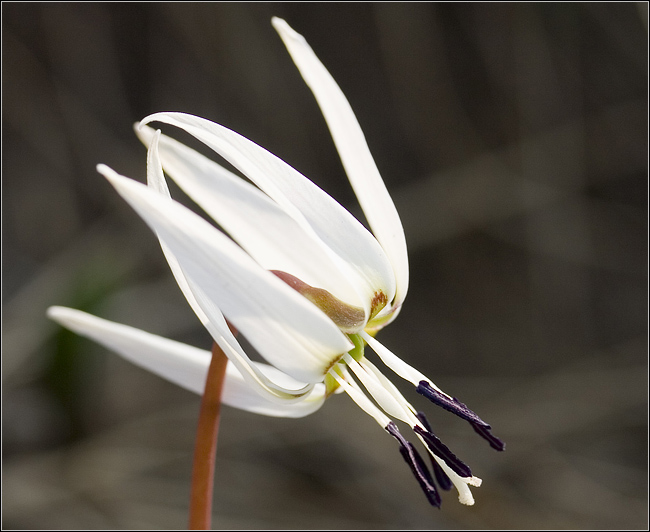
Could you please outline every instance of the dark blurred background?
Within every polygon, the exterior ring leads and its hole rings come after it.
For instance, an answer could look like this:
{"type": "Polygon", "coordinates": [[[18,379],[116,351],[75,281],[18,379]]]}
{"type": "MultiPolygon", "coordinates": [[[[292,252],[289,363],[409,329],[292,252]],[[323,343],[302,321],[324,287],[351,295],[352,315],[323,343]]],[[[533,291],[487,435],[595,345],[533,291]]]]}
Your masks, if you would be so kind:
{"type": "MultiPolygon", "coordinates": [[[[401,317],[379,337],[382,342],[480,414],[509,445],[505,453],[494,453],[464,422],[428,403],[408,386],[398,385],[415,405],[427,411],[437,433],[484,481],[472,509],[459,505],[455,492],[445,494],[441,512],[428,506],[392,440],[345,396],[335,396],[315,415],[299,420],[272,419],[227,409],[222,420],[215,485],[214,528],[647,529],[647,384],[648,5],[646,3],[216,3],[2,3],[3,131],[3,344],[3,528],[62,529],[186,528],[192,449],[199,399],[47,321],[44,310],[52,304],[71,306],[208,349],[210,340],[179,293],[152,233],[94,169],[101,162],[134,179],[145,180],[145,150],[132,132],[132,123],[155,111],[184,111],[214,120],[256,141],[308,176],[361,217],[320,111],[270,23],[273,14],[284,18],[307,39],[349,99],[402,218],[409,246],[412,285],[401,317]]],[[[164,132],[185,140],[173,127],[164,132]]]]}

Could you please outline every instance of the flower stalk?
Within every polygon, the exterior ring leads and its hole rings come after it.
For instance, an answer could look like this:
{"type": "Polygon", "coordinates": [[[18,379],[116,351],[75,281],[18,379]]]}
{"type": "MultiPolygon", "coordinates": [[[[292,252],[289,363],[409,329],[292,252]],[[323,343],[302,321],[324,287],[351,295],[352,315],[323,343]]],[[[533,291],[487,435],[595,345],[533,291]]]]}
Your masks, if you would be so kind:
{"type": "Polygon", "coordinates": [[[211,521],[215,464],[222,395],[228,359],[222,349],[214,342],[212,350],[212,356],[206,378],[205,389],[201,402],[195,445],[190,499],[189,522],[188,529],[193,530],[211,530],[211,521]]]}

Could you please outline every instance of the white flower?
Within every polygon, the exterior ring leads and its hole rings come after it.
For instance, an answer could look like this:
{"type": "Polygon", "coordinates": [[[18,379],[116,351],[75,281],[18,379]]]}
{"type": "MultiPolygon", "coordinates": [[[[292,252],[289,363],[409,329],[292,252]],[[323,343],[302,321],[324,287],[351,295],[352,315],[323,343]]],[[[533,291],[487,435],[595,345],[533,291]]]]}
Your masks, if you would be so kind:
{"type": "MultiPolygon", "coordinates": [[[[148,148],[147,185],[125,178],[102,164],[97,168],[156,233],[177,282],[197,316],[229,358],[223,402],[234,407],[270,416],[301,417],[316,411],[330,394],[345,392],[399,442],[401,451],[431,503],[438,506],[441,501],[430,472],[413,445],[402,437],[391,417],[410,425],[431,454],[435,477],[444,490],[456,486],[461,503],[474,504],[468,485],[480,486],[480,480],[433,434],[427,420],[411,406],[386,376],[364,356],[364,345],[369,345],[387,367],[414,385],[419,393],[470,422],[497,450],[504,447],[480,418],[374,339],[374,334],[397,316],[408,289],[408,263],[404,233],[399,217],[370,153],[357,120],[341,90],[304,39],[283,20],[274,17],[273,22],[323,112],[345,168],[373,234],[326,193],[286,163],[249,140],[220,125],[183,113],[157,113],[136,124],[136,132],[148,148]],[[250,179],[249,183],[214,162],[146,125],[155,121],[179,127],[205,143],[250,179]],[[229,234],[231,238],[170,197],[162,169],[229,234]],[[227,326],[224,316],[244,335],[269,364],[252,362],[227,326]]],[[[136,364],[201,395],[211,354],[205,351],[71,309],[52,306],[47,314],[67,328],[98,341],[136,364]]]]}

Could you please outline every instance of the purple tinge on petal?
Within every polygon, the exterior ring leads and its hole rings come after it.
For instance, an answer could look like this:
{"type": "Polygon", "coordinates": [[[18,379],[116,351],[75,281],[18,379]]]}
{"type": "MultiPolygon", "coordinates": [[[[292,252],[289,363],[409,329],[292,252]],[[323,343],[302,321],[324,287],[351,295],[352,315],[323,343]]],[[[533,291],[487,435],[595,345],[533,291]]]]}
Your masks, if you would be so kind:
{"type": "Polygon", "coordinates": [[[485,427],[489,429],[490,425],[486,423],[481,419],[463,403],[454,398],[450,398],[434,389],[427,381],[420,381],[416,391],[430,400],[437,405],[472,423],[485,427]]]}
{"type": "Polygon", "coordinates": [[[452,470],[460,476],[466,478],[472,476],[471,469],[459,459],[454,454],[447,446],[443,444],[441,440],[431,432],[427,431],[416,425],[413,430],[424,439],[431,452],[442,459],[452,470]]]}
{"type": "Polygon", "coordinates": [[[441,504],[441,498],[436,488],[432,477],[422,458],[413,445],[404,438],[399,431],[394,423],[390,422],[385,428],[391,435],[397,439],[400,444],[400,452],[416,478],[420,486],[431,505],[439,508],[441,504]]]}
{"type": "Polygon", "coordinates": [[[470,422],[471,425],[476,432],[482,437],[489,442],[490,446],[498,451],[505,451],[505,443],[499,438],[495,436],[491,433],[490,428],[481,426],[477,424],[470,422]]]}
{"type": "MultiPolygon", "coordinates": [[[[433,456],[430,456],[433,472],[437,482],[443,490],[448,491],[452,488],[453,484],[448,476],[433,456]]],[[[430,423],[423,412],[417,412],[416,416],[423,426],[429,433],[433,433],[430,423]]]]}

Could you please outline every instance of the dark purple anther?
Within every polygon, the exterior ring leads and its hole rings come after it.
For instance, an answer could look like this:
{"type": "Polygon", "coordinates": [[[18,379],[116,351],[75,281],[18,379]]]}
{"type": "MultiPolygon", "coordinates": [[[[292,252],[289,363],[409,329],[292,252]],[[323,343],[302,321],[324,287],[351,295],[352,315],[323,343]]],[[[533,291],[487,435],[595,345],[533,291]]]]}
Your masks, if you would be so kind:
{"type": "Polygon", "coordinates": [[[416,414],[417,419],[418,419],[424,428],[429,432],[433,432],[430,424],[424,413],[420,411],[419,410],[416,414]]]}
{"type": "MultiPolygon", "coordinates": [[[[454,398],[451,399],[436,390],[426,381],[420,381],[416,391],[438,405],[447,410],[468,421],[479,435],[488,441],[491,447],[499,451],[505,451],[505,443],[491,433],[491,426],[482,420],[463,403],[454,398]]],[[[420,413],[418,413],[418,418],[421,422],[426,423],[426,418],[420,413]]],[[[432,432],[425,426],[430,433],[432,432]]]]}
{"type": "Polygon", "coordinates": [[[422,458],[412,444],[405,439],[401,434],[394,423],[390,422],[385,428],[391,435],[397,439],[400,444],[400,452],[416,478],[420,486],[431,505],[439,508],[441,504],[441,499],[437,491],[432,477],[422,458]]]}
{"type": "Polygon", "coordinates": [[[484,427],[471,422],[470,423],[473,428],[478,434],[489,442],[490,446],[498,451],[505,451],[505,443],[500,439],[492,434],[489,428],[484,427]]]}
{"type": "Polygon", "coordinates": [[[431,505],[439,508],[441,505],[441,498],[435,487],[433,480],[429,471],[420,455],[409,441],[407,447],[400,446],[400,452],[412,471],[419,483],[424,493],[431,505]]]}
{"type": "MultiPolygon", "coordinates": [[[[437,482],[443,490],[448,491],[452,488],[453,484],[448,476],[433,456],[430,456],[433,472],[437,482]]],[[[417,412],[416,416],[422,425],[429,433],[434,433],[431,426],[423,412],[417,412]]]]}
{"type": "Polygon", "coordinates": [[[435,436],[432,432],[429,432],[416,425],[413,430],[424,439],[431,452],[442,459],[455,473],[462,477],[472,477],[471,469],[453,454],[446,445],[443,444],[440,439],[435,436]]]}
{"type": "Polygon", "coordinates": [[[437,405],[470,422],[489,429],[490,425],[486,423],[482,420],[464,404],[459,401],[455,398],[450,399],[450,398],[434,389],[427,381],[421,381],[420,382],[416,389],[417,392],[426,397],[437,405]]]}

